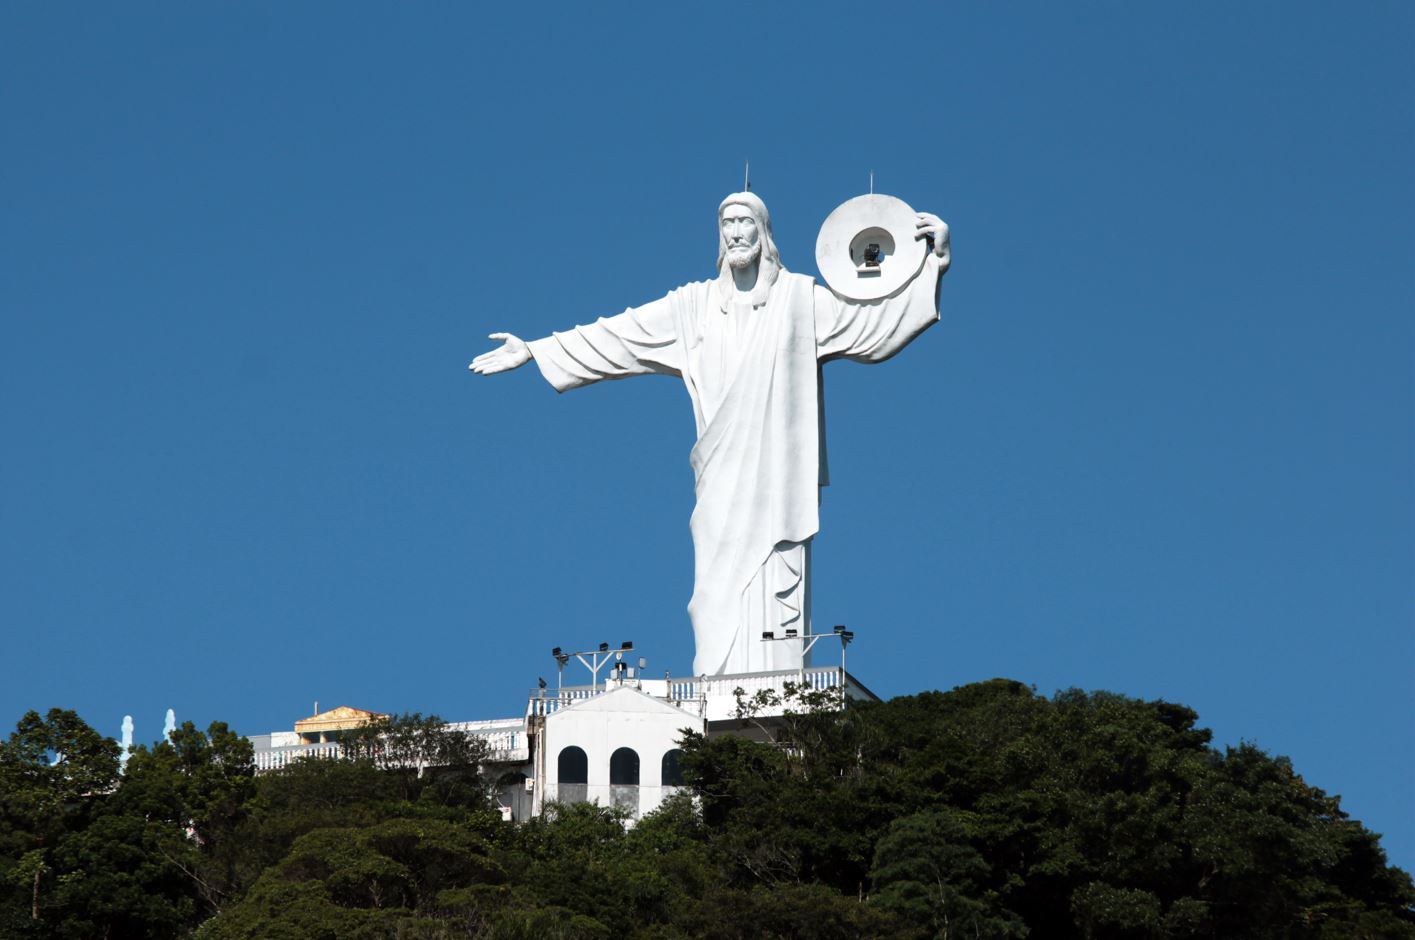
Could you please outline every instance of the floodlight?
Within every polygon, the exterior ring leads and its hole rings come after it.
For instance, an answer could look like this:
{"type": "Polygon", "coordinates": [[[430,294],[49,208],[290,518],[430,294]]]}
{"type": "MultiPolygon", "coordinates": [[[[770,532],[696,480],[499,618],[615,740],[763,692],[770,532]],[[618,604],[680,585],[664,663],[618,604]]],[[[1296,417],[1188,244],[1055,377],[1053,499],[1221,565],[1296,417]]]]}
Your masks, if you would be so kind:
{"type": "Polygon", "coordinates": [[[608,650],[609,646],[607,642],[600,643],[598,648],[600,652],[604,652],[608,650]]]}
{"type": "Polygon", "coordinates": [[[762,634],[762,640],[775,640],[775,635],[773,631],[764,631],[762,634]]]}
{"type": "Polygon", "coordinates": [[[835,625],[833,629],[836,634],[842,634],[846,632],[846,629],[844,625],[835,625]]]}
{"type": "Polygon", "coordinates": [[[632,641],[626,641],[622,643],[621,648],[623,650],[632,650],[634,647],[632,641]]]}
{"type": "Polygon", "coordinates": [[[792,638],[797,637],[799,631],[795,628],[787,628],[785,632],[787,638],[792,638]]]}

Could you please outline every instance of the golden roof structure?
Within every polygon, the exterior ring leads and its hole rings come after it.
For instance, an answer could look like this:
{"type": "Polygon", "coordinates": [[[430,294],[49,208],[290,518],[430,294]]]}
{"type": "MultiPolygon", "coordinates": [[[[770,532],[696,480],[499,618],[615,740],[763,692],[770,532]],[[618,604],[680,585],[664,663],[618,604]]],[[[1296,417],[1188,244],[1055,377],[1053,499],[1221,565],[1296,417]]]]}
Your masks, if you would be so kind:
{"type": "Polygon", "coordinates": [[[355,729],[389,718],[387,714],[346,706],[340,706],[295,722],[294,732],[304,735],[326,734],[330,732],[355,729]]]}

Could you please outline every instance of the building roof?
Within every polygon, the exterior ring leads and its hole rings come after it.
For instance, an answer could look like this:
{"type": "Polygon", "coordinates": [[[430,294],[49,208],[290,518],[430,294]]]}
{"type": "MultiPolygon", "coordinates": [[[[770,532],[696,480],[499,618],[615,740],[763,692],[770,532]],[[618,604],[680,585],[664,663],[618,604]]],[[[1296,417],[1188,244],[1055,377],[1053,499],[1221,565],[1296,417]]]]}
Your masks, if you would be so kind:
{"type": "Polygon", "coordinates": [[[388,718],[387,714],[346,706],[340,706],[295,722],[295,733],[310,733],[354,729],[388,718]]]}

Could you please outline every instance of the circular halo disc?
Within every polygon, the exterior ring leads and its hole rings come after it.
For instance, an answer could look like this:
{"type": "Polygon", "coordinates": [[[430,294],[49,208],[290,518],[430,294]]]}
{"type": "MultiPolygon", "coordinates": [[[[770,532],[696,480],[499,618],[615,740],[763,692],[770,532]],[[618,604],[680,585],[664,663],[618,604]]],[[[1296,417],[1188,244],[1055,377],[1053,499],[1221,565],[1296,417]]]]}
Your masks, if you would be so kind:
{"type": "Polygon", "coordinates": [[[871,193],[850,199],[833,210],[822,225],[816,245],[816,262],[822,277],[835,293],[849,300],[870,301],[890,296],[911,281],[920,272],[927,250],[926,240],[916,237],[917,213],[897,197],[871,193]]]}

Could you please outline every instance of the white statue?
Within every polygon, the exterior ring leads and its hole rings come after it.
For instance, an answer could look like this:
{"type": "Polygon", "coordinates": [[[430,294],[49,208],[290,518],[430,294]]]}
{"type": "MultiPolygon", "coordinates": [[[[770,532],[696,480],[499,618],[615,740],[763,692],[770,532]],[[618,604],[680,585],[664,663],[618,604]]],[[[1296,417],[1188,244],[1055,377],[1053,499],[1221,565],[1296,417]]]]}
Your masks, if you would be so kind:
{"type": "Polygon", "coordinates": [[[120,771],[124,770],[133,749],[133,738],[135,727],[132,715],[125,715],[121,725],[120,758],[120,771]]]}
{"type": "Polygon", "coordinates": [[[765,204],[751,191],[729,195],[718,209],[720,243],[717,279],[688,284],[649,304],[528,343],[506,332],[489,335],[503,345],[475,358],[469,369],[487,375],[514,369],[534,359],[545,379],[559,392],[604,380],[651,374],[681,377],[694,407],[698,439],[689,459],[696,477],[696,505],[690,525],[695,551],[695,583],[689,610],[696,640],[695,675],[714,675],[801,667],[801,644],[763,640],[763,632],[810,631],[810,542],[818,530],[819,487],[827,484],[820,364],[837,357],[870,364],[889,359],[938,319],[938,285],[950,262],[949,228],[936,215],[918,213],[916,236],[933,244],[918,276],[889,298],[869,303],[847,301],[806,276],[788,272],[781,266],[765,204]]]}

